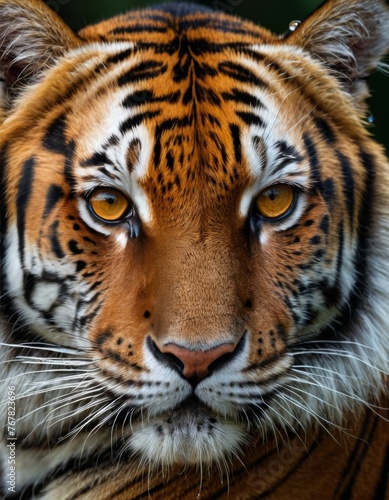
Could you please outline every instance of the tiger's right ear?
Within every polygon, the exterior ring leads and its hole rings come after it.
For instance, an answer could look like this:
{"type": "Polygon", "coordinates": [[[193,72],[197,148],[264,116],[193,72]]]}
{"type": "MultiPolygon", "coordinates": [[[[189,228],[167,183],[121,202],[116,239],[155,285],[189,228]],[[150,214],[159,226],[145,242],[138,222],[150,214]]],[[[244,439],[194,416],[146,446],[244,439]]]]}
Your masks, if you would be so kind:
{"type": "Polygon", "coordinates": [[[56,60],[68,50],[80,44],[80,38],[41,0],[0,0],[0,82],[2,86],[2,97],[0,94],[0,107],[4,109],[12,105],[12,99],[17,93],[20,86],[33,82],[35,77],[43,70],[54,64],[56,60]]]}
{"type": "Polygon", "coordinates": [[[343,88],[349,95],[358,109],[365,110],[365,99],[368,95],[367,79],[379,65],[381,60],[389,50],[389,0],[326,0],[304,21],[294,30],[288,38],[288,42],[304,48],[325,65],[338,80],[343,88]]]}

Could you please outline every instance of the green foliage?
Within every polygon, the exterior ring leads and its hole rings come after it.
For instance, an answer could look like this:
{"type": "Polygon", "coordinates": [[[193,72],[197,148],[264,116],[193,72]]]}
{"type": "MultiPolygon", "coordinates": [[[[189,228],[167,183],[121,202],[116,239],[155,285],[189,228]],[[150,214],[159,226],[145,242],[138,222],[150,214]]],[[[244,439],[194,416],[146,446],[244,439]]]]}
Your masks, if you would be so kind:
{"type": "MultiPolygon", "coordinates": [[[[286,31],[290,21],[297,19],[303,19],[311,12],[322,3],[322,0],[263,0],[259,1],[239,0],[198,0],[198,3],[223,10],[257,22],[277,33],[282,33],[286,31]]],[[[160,3],[165,3],[165,0],[47,0],[59,13],[75,30],[80,29],[88,24],[97,22],[110,16],[136,8],[144,7],[160,3]]],[[[387,118],[389,111],[388,77],[381,74],[374,74],[371,80],[371,89],[372,93],[371,108],[375,123],[372,130],[378,141],[384,144],[389,152],[389,122],[387,118]]]]}

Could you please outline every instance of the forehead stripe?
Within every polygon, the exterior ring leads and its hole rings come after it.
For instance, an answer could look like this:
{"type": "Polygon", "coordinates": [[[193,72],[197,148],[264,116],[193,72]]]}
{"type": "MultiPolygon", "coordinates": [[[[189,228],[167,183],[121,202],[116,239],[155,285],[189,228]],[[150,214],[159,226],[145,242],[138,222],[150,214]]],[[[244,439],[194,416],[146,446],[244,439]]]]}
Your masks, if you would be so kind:
{"type": "Polygon", "coordinates": [[[159,103],[168,102],[171,104],[177,103],[181,95],[181,91],[172,92],[165,95],[156,97],[152,91],[148,90],[141,90],[133,93],[127,96],[124,100],[122,104],[123,107],[128,108],[136,107],[142,105],[149,105],[152,103],[159,103]]]}
{"type": "Polygon", "coordinates": [[[152,33],[167,33],[167,28],[162,26],[158,27],[153,24],[138,26],[128,26],[118,27],[110,31],[109,34],[115,35],[130,34],[145,32],[152,33]]]}
{"type": "Polygon", "coordinates": [[[155,110],[157,111],[149,111],[141,113],[138,114],[131,117],[124,122],[120,125],[120,131],[123,135],[128,131],[135,128],[143,123],[146,119],[151,119],[159,115],[161,111],[159,110],[155,110]]]}
{"type": "Polygon", "coordinates": [[[315,144],[313,140],[306,132],[303,136],[304,145],[308,155],[311,172],[312,181],[316,188],[320,190],[322,189],[322,182],[320,172],[320,165],[315,144]]]}
{"type": "Polygon", "coordinates": [[[167,72],[167,65],[164,64],[158,61],[151,61],[143,62],[133,67],[127,72],[120,76],[118,80],[118,84],[120,87],[126,85],[130,83],[137,83],[141,81],[153,79],[167,72]]]}
{"type": "Polygon", "coordinates": [[[66,150],[66,140],[65,136],[66,122],[66,117],[64,113],[62,113],[51,123],[43,140],[43,144],[46,149],[55,153],[64,154],[66,150]]]}
{"type": "Polygon", "coordinates": [[[110,160],[105,152],[96,152],[89,158],[85,160],[80,163],[80,166],[84,167],[95,166],[101,166],[109,164],[110,165],[114,166],[113,162],[110,160]]]}
{"type": "Polygon", "coordinates": [[[240,64],[233,62],[227,61],[218,64],[218,68],[221,73],[243,83],[253,84],[260,88],[267,88],[268,84],[261,79],[254,73],[246,67],[240,64]]]}
{"type": "Polygon", "coordinates": [[[320,117],[315,116],[314,120],[317,128],[320,133],[322,137],[329,145],[333,145],[336,141],[336,139],[333,131],[331,127],[328,123],[327,121],[320,117]]]}
{"type": "Polygon", "coordinates": [[[248,106],[257,108],[266,109],[266,106],[255,96],[247,92],[239,90],[235,88],[230,92],[223,92],[222,95],[223,99],[228,102],[231,101],[238,103],[244,104],[248,106]]]}
{"type": "Polygon", "coordinates": [[[263,127],[264,126],[264,122],[263,121],[259,116],[254,113],[250,112],[237,111],[236,114],[238,116],[242,119],[243,122],[249,126],[255,125],[259,127],[263,127]]]}

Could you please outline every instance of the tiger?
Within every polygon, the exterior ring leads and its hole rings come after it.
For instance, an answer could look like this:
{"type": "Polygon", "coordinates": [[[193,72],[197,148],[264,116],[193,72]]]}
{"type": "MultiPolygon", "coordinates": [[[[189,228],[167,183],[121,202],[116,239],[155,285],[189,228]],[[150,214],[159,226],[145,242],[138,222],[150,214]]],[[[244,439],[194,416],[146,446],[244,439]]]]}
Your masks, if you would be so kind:
{"type": "Polygon", "coordinates": [[[0,0],[1,112],[1,242],[2,276],[0,352],[1,493],[4,498],[49,500],[104,499],[380,499],[388,498],[389,230],[389,163],[369,127],[368,78],[377,69],[385,69],[384,57],[389,49],[389,3],[384,0],[327,0],[302,22],[294,22],[282,36],[220,10],[189,3],[170,3],[128,12],[75,32],[42,0],[0,0]]]}

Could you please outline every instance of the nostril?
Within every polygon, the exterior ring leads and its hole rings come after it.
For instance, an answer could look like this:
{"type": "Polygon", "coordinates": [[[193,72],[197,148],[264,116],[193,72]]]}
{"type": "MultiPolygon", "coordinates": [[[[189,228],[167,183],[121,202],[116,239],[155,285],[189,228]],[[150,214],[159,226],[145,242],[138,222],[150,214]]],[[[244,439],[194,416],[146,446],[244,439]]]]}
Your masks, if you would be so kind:
{"type": "Polygon", "coordinates": [[[194,386],[199,382],[209,375],[210,372],[220,368],[231,361],[243,348],[245,335],[244,334],[236,346],[233,342],[222,343],[216,346],[206,350],[197,350],[190,347],[184,347],[173,342],[167,343],[159,347],[149,336],[146,341],[149,349],[156,359],[165,365],[176,370],[194,386]]]}
{"type": "Polygon", "coordinates": [[[205,378],[209,373],[208,368],[215,360],[223,356],[224,354],[232,352],[234,349],[234,344],[230,343],[226,343],[207,350],[196,350],[189,348],[183,347],[174,343],[167,343],[159,350],[168,355],[172,355],[180,360],[184,367],[182,374],[185,378],[192,381],[195,379],[199,381],[205,378]]]}
{"type": "Polygon", "coordinates": [[[184,365],[182,361],[176,356],[170,353],[165,353],[161,352],[155,342],[149,337],[146,338],[146,344],[150,351],[158,361],[167,366],[175,368],[181,374],[184,370],[184,365]]]}
{"type": "Polygon", "coordinates": [[[238,355],[243,351],[245,343],[247,331],[246,331],[237,344],[234,350],[226,353],[221,356],[211,363],[208,367],[208,371],[211,372],[215,371],[232,361],[238,355]]]}

